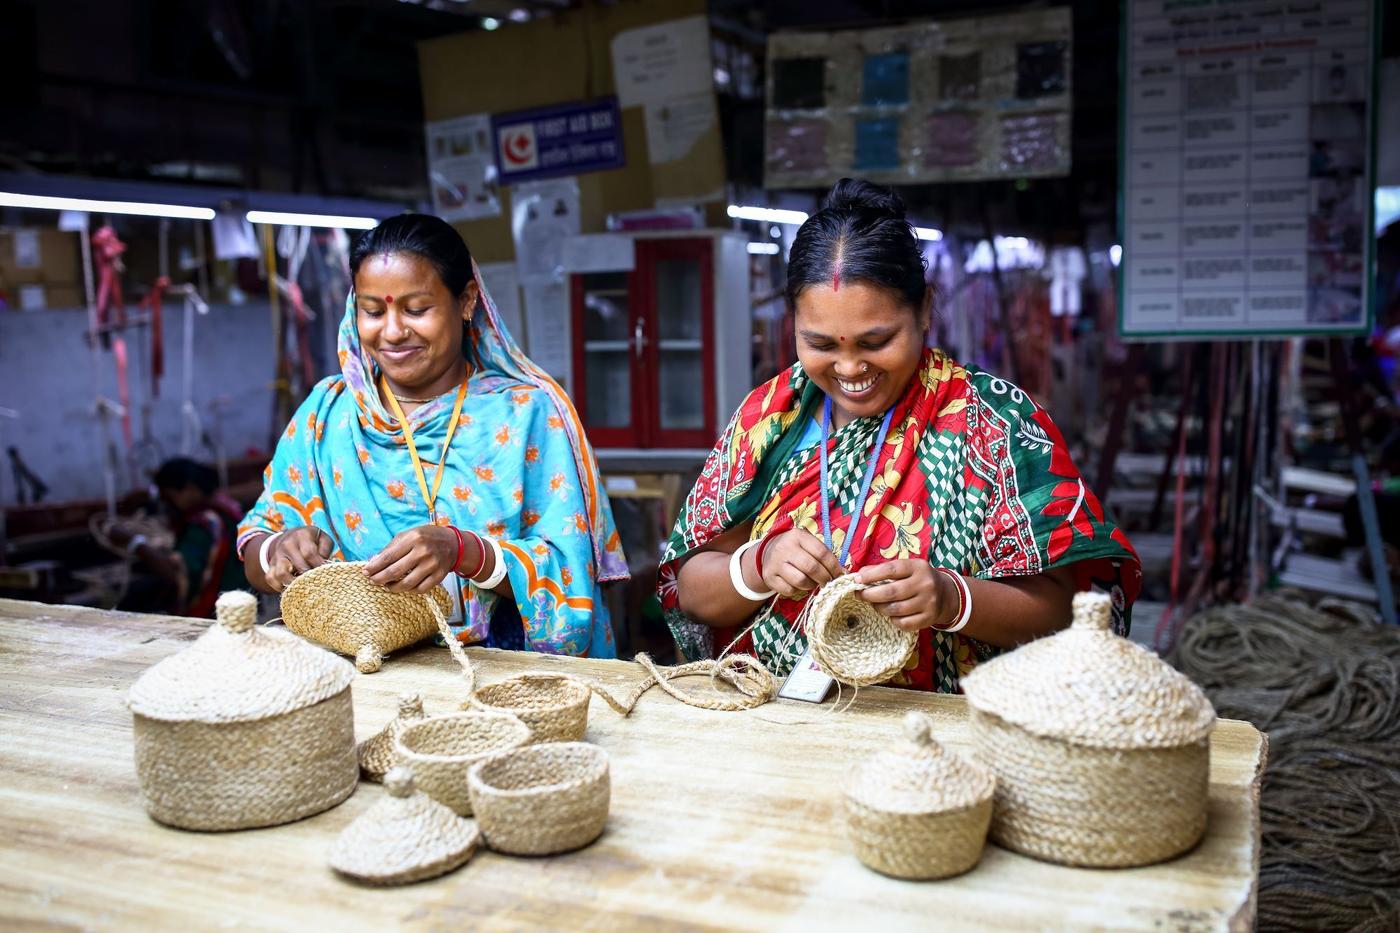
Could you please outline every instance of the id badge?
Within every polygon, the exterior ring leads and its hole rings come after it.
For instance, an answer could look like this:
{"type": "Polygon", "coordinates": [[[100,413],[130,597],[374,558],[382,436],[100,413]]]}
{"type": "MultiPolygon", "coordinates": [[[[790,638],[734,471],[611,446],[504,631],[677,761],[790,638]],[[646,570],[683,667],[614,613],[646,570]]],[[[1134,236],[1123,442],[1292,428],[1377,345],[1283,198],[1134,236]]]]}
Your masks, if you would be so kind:
{"type": "Polygon", "coordinates": [[[822,703],[827,696],[834,682],[833,678],[823,672],[812,658],[809,649],[802,656],[784,681],[778,692],[780,697],[814,703],[822,703]]]}
{"type": "Polygon", "coordinates": [[[448,624],[455,627],[461,627],[465,621],[462,578],[452,571],[442,580],[442,585],[448,593],[451,610],[447,617],[448,624]]]}

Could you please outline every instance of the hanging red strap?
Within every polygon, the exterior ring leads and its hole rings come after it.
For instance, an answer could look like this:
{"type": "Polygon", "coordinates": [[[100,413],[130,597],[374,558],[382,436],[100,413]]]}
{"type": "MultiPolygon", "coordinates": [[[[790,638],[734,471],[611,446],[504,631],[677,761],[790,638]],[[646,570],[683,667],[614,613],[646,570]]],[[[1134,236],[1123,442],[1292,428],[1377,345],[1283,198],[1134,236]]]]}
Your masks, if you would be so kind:
{"type": "Polygon", "coordinates": [[[151,333],[151,384],[153,397],[159,397],[159,383],[164,372],[162,306],[163,292],[172,285],[168,276],[160,276],[155,280],[149,293],[142,301],[142,305],[148,308],[151,333]]]}
{"type": "Polygon", "coordinates": [[[116,366],[116,373],[119,402],[122,408],[122,428],[125,445],[129,452],[133,442],[130,411],[130,400],[127,347],[123,336],[119,332],[112,341],[112,351],[116,366]]]}
{"type": "Polygon", "coordinates": [[[98,273],[98,284],[96,300],[97,323],[99,327],[105,327],[109,322],[109,312],[116,311],[115,318],[112,322],[120,326],[126,324],[126,313],[121,289],[119,257],[127,248],[111,226],[102,226],[92,236],[93,253],[98,273]]]}

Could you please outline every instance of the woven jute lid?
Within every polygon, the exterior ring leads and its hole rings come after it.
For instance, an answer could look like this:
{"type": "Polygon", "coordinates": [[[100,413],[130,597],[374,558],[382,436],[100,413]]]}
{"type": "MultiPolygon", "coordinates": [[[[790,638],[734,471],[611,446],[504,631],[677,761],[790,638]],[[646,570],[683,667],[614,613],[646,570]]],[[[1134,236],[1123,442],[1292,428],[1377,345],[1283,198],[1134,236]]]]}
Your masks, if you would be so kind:
{"type": "Polygon", "coordinates": [[[930,719],[921,713],[908,711],[903,722],[905,740],[883,750],[852,767],[845,786],[847,796],[869,808],[890,813],[915,814],[951,811],[970,807],[990,798],[994,790],[994,778],[989,771],[940,745],[932,735],[930,719]]]}
{"type": "Polygon", "coordinates": [[[186,649],[153,665],[133,685],[126,701],[133,713],[156,720],[219,723],[259,720],[311,706],[344,691],[356,674],[351,664],[285,630],[256,626],[257,600],[250,592],[233,591],[222,594],[215,605],[217,621],[186,649]]]}
{"type": "Polygon", "coordinates": [[[979,711],[992,714],[1035,735],[1088,747],[1125,749],[1178,747],[1205,739],[1215,725],[1215,710],[1198,686],[1147,649],[1110,632],[1111,602],[1106,594],[1082,592],[1073,597],[1073,622],[1068,629],[1028,644],[976,667],[960,680],[970,704],[979,711]]]}
{"type": "Polygon", "coordinates": [[[343,830],[331,849],[329,861],[334,870],[370,884],[399,884],[434,877],[456,868],[471,858],[480,843],[480,832],[475,822],[458,816],[450,809],[416,790],[410,769],[397,765],[383,777],[387,795],[343,830]]]}

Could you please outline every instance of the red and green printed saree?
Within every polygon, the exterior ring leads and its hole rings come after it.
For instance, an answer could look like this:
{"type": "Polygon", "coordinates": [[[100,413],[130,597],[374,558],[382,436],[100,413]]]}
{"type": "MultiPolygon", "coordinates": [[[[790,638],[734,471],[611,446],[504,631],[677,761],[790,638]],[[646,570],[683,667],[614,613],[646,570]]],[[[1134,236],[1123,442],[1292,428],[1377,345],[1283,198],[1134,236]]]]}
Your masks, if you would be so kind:
{"type": "MultiPolygon", "coordinates": [[[[1137,555],[1081,477],[1048,413],[1021,389],[993,375],[960,365],[938,350],[927,350],[896,410],[850,550],[850,570],[922,554],[933,564],[985,579],[1030,575],[1072,564],[1078,589],[1101,589],[1112,595],[1115,629],[1125,634],[1142,575],[1137,555]]],[[[688,660],[710,657],[740,630],[716,630],[689,620],[679,602],[676,578],[683,559],[731,527],[753,521],[752,539],[800,526],[820,537],[820,467],[817,447],[802,444],[810,420],[820,412],[823,393],[798,365],[751,392],[731,420],[684,505],[663,557],[658,588],[666,618],[688,660]]],[[[832,436],[829,449],[833,545],[838,552],[852,522],[852,510],[882,417],[856,418],[832,436]]],[[[998,650],[961,634],[949,635],[926,629],[919,633],[918,651],[892,685],[956,693],[961,675],[998,650]]],[[[785,653],[780,646],[805,601],[778,598],[764,605],[734,651],[755,653],[774,674],[784,677],[806,648],[804,637],[785,653]]]]}

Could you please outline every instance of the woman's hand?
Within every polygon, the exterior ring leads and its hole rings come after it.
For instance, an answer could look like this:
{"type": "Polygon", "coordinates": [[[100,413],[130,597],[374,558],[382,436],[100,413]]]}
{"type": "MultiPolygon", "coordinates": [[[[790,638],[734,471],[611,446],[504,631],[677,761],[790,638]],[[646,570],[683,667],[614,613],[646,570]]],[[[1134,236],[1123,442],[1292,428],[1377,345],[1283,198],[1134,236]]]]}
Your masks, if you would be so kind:
{"type": "Polygon", "coordinates": [[[364,570],[372,582],[396,592],[428,593],[453,571],[458,551],[458,538],[451,528],[432,524],[425,524],[396,535],[385,548],[368,562],[364,570]]]}
{"type": "MultiPolygon", "coordinates": [[[[282,592],[295,577],[326,562],[335,548],[333,538],[315,526],[301,526],[281,534],[269,544],[268,563],[269,570],[264,580],[273,592],[282,592]]],[[[256,550],[248,556],[256,560],[256,550]]],[[[266,542],[258,541],[259,547],[266,542]]]]}
{"type": "Polygon", "coordinates": [[[912,632],[931,627],[952,624],[959,605],[959,595],[953,582],[933,568],[926,560],[903,559],[866,567],[859,571],[858,578],[868,587],[858,595],[889,617],[899,628],[912,632]]]}
{"type": "MultiPolygon", "coordinates": [[[[762,581],[765,587],[786,598],[797,598],[844,574],[837,559],[819,538],[801,528],[794,528],[767,541],[762,547],[762,581]]],[[[760,548],[755,548],[746,555],[749,560],[758,561],[760,548]]]]}

